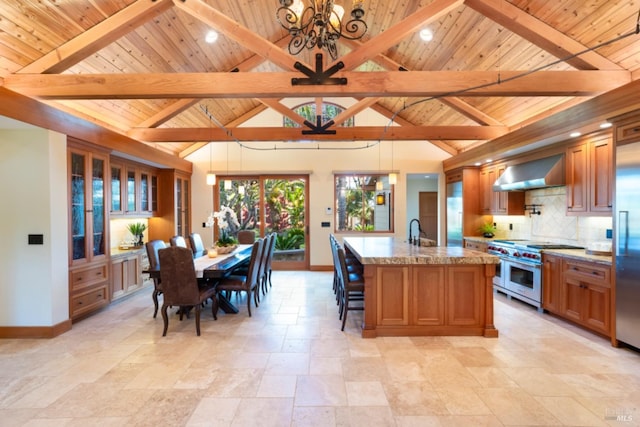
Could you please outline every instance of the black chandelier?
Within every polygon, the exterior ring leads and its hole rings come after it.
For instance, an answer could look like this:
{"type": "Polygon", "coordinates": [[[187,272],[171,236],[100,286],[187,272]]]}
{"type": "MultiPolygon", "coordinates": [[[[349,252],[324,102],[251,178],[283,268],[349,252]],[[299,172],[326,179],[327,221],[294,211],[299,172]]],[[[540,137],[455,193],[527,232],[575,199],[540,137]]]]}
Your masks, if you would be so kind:
{"type": "Polygon", "coordinates": [[[354,0],[349,20],[343,24],[344,7],[334,4],[334,0],[279,0],[280,6],[276,12],[276,17],[281,26],[289,32],[291,39],[288,45],[289,52],[293,55],[299,54],[304,48],[311,49],[316,47],[327,50],[333,59],[337,59],[337,52],[336,41],[342,37],[352,40],[357,40],[363,37],[368,28],[366,23],[362,19],[365,13],[363,7],[364,0],[354,0]]]}

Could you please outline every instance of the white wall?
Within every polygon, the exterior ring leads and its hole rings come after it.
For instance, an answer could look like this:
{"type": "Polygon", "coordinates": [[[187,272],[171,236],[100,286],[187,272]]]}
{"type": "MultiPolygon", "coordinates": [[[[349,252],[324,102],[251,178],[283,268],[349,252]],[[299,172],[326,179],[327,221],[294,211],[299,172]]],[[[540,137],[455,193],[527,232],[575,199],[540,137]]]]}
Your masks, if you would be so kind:
{"type": "Polygon", "coordinates": [[[0,130],[0,228],[2,243],[0,247],[0,326],[52,326],[68,319],[68,256],[67,231],[66,136],[44,130],[0,130]],[[43,234],[44,245],[28,245],[28,234],[43,234]]]}
{"type": "MultiPolygon", "coordinates": [[[[407,174],[420,173],[434,173],[442,176],[442,161],[451,156],[428,142],[420,141],[382,141],[378,148],[377,141],[352,142],[290,143],[259,142],[243,143],[244,149],[236,142],[211,144],[213,152],[213,169],[220,174],[241,172],[247,174],[288,172],[309,173],[310,198],[309,202],[310,214],[310,266],[327,266],[332,264],[328,235],[333,232],[334,218],[325,214],[325,207],[334,207],[334,172],[387,172],[393,169],[399,171],[398,181],[395,187],[395,236],[406,236],[408,202],[418,198],[417,192],[407,195],[407,174]],[[331,228],[321,228],[323,221],[331,221],[331,228]],[[227,146],[229,161],[227,165],[227,146]]],[[[192,222],[194,231],[201,233],[206,245],[212,244],[211,229],[205,229],[201,227],[213,205],[213,191],[205,184],[205,175],[209,167],[209,147],[207,146],[187,157],[194,165],[192,179],[192,222]]],[[[246,126],[282,126],[282,116],[270,109],[246,122],[246,126]]],[[[368,110],[356,116],[356,123],[383,126],[388,125],[388,119],[368,110]]],[[[298,100],[291,105],[297,105],[303,102],[298,100]]]]}

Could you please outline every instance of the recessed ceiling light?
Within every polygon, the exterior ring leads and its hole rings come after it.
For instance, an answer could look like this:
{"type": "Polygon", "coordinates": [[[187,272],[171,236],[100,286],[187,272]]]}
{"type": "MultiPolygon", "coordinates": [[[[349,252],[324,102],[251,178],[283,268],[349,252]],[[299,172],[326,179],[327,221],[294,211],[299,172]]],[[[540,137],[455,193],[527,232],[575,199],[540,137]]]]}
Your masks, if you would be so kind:
{"type": "Polygon", "coordinates": [[[612,123],[608,122],[603,122],[605,123],[600,124],[600,128],[603,129],[604,129],[608,128],[612,126],[612,123]]]}
{"type": "Polygon", "coordinates": [[[581,133],[576,131],[577,132],[572,132],[570,135],[570,137],[574,138],[577,137],[581,136],[581,133]]]}
{"type": "Polygon", "coordinates": [[[480,162],[476,162],[475,165],[476,166],[481,166],[481,163],[480,162]]]}
{"type": "Polygon", "coordinates": [[[484,162],[488,163],[492,162],[492,159],[486,159],[486,161],[484,162]]]}
{"type": "Polygon", "coordinates": [[[429,29],[425,28],[426,29],[422,29],[419,34],[421,39],[426,42],[430,41],[433,39],[433,35],[431,31],[429,29]]]}
{"type": "Polygon", "coordinates": [[[205,38],[205,40],[206,42],[211,44],[216,42],[218,38],[218,34],[216,31],[212,30],[210,30],[207,34],[205,38]]]}

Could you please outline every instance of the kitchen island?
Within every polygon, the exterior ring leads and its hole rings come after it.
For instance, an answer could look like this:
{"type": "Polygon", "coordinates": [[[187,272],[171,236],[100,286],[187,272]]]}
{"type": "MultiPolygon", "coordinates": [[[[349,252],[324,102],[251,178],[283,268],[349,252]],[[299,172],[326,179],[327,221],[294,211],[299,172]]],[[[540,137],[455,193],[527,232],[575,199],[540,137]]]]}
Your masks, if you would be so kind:
{"type": "Polygon", "coordinates": [[[493,285],[492,281],[499,258],[482,252],[457,247],[421,246],[411,245],[405,241],[391,237],[344,237],[345,250],[353,255],[362,264],[365,287],[364,312],[362,330],[362,336],[366,338],[381,336],[411,336],[448,335],[498,337],[498,332],[493,323],[493,285]]]}

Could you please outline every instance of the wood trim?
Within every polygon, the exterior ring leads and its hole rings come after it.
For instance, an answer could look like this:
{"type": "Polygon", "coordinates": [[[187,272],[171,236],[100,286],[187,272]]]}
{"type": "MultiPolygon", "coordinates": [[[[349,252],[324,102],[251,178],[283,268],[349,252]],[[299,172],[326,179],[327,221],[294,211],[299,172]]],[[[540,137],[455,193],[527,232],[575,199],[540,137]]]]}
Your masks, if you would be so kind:
{"type": "Polygon", "coordinates": [[[26,338],[30,339],[39,338],[54,338],[72,329],[72,323],[70,319],[64,321],[52,326],[0,326],[0,339],[21,339],[26,338]]]}
{"type": "Polygon", "coordinates": [[[50,106],[7,89],[0,86],[0,114],[18,120],[47,129],[65,134],[71,137],[110,149],[145,161],[191,173],[193,166],[191,162],[161,151],[128,137],[56,109],[50,106]]]}

